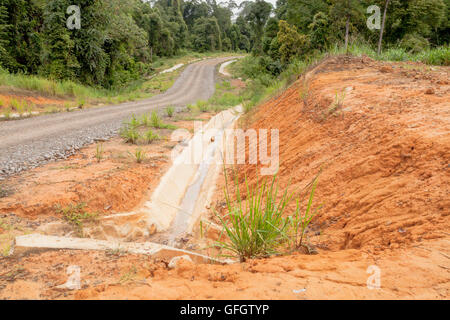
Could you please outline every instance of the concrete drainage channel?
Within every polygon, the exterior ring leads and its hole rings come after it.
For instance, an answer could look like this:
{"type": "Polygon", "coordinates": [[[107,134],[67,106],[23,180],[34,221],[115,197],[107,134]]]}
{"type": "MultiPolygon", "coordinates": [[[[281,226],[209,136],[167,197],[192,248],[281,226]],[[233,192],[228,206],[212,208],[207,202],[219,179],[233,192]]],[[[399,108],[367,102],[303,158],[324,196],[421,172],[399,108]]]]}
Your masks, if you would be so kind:
{"type": "MultiPolygon", "coordinates": [[[[178,241],[187,234],[191,233],[203,215],[215,191],[216,182],[222,167],[224,151],[233,146],[231,136],[233,128],[242,111],[242,105],[221,112],[209,120],[188,142],[182,141],[174,151],[176,155],[173,159],[173,164],[165,174],[149,200],[141,207],[133,212],[121,213],[103,217],[92,226],[87,226],[83,231],[86,238],[77,238],[69,236],[44,235],[39,233],[16,237],[15,244],[11,250],[11,254],[22,254],[38,250],[59,249],[90,250],[120,250],[124,252],[148,255],[161,258],[172,259],[182,256],[195,262],[231,263],[231,260],[221,260],[187,250],[176,248],[178,241]],[[147,241],[157,236],[159,243],[147,241]]],[[[37,231],[54,234],[60,234],[63,228],[59,222],[41,227],[37,231]]]]}

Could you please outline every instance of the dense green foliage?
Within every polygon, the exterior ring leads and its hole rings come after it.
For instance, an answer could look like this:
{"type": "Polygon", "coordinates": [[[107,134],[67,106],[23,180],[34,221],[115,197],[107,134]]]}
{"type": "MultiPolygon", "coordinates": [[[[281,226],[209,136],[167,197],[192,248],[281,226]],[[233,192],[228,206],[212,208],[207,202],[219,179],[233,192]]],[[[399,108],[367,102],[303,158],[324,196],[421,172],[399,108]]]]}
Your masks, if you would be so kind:
{"type": "Polygon", "coordinates": [[[404,60],[408,57],[429,63],[448,64],[450,60],[448,46],[450,30],[450,23],[449,16],[450,0],[331,0],[277,0],[277,7],[274,11],[274,17],[269,19],[264,28],[263,52],[260,51],[257,45],[253,43],[253,51],[257,58],[253,64],[266,73],[275,76],[287,68],[294,58],[302,59],[343,46],[347,52],[355,44],[366,49],[371,48],[376,51],[380,36],[380,30],[376,29],[372,30],[368,28],[367,21],[373,13],[367,10],[370,5],[378,5],[381,10],[380,22],[383,18],[384,9],[387,5],[383,35],[379,48],[385,50],[384,55],[377,55],[378,59],[390,56],[396,60],[404,60]],[[403,58],[395,57],[395,53],[403,58]]]}
{"type": "Polygon", "coordinates": [[[356,43],[376,50],[380,37],[380,31],[368,29],[366,22],[370,15],[366,9],[371,5],[379,5],[382,15],[387,4],[383,36],[380,48],[396,57],[434,52],[427,60],[431,63],[448,64],[449,20],[450,0],[278,0],[275,8],[265,0],[244,1],[238,7],[233,0],[219,2],[213,0],[0,0],[0,67],[11,73],[31,74],[55,80],[65,80],[105,88],[122,88],[152,72],[161,57],[171,57],[185,50],[194,50],[198,52],[225,51],[238,51],[251,52],[257,58],[252,60],[269,75],[276,76],[288,68],[293,59],[299,59],[327,51],[336,46],[350,48],[356,43]],[[81,9],[81,29],[68,30],[66,23],[70,15],[66,9],[71,5],[78,5],[81,9]],[[436,47],[443,48],[433,52],[436,47]]]}
{"type": "Polygon", "coordinates": [[[159,57],[170,57],[177,54],[184,49],[193,49],[200,52],[231,49],[231,42],[227,34],[231,27],[232,9],[217,5],[215,1],[201,2],[197,1],[167,0],[148,1],[138,0],[0,0],[0,66],[12,73],[33,74],[57,80],[69,80],[85,84],[107,88],[119,88],[150,73],[159,57]],[[78,5],[81,10],[81,28],[70,30],[65,23],[71,15],[66,9],[72,5],[78,5]]]}

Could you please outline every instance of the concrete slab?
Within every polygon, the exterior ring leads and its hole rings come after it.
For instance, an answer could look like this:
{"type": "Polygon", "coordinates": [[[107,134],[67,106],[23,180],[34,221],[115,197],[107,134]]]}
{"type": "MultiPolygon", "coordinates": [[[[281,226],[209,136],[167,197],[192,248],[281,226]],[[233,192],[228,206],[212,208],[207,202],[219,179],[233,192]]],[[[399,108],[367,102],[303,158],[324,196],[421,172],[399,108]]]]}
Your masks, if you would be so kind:
{"type": "Polygon", "coordinates": [[[14,245],[11,250],[10,254],[17,256],[44,250],[55,250],[59,249],[80,250],[96,250],[100,251],[117,250],[134,254],[141,254],[169,260],[175,257],[186,255],[190,257],[194,263],[213,263],[226,264],[234,261],[228,260],[221,260],[193,252],[168,246],[150,242],[146,242],[142,243],[101,240],[86,238],[76,238],[52,236],[37,234],[31,234],[16,237],[14,245]]]}

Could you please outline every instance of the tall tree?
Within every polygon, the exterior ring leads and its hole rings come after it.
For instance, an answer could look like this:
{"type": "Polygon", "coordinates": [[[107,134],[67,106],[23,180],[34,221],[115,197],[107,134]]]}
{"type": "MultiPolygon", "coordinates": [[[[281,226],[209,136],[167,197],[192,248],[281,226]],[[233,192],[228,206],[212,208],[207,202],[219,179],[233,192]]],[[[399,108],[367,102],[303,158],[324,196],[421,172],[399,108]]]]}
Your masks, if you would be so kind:
{"type": "Polygon", "coordinates": [[[332,0],[331,8],[330,10],[331,14],[337,23],[344,21],[345,25],[345,49],[348,54],[349,37],[350,29],[352,22],[359,23],[364,17],[363,13],[364,11],[360,1],[358,0],[332,0]]]}
{"type": "Polygon", "coordinates": [[[387,10],[390,0],[386,0],[385,3],[383,15],[381,27],[380,29],[380,33],[378,45],[378,49],[377,52],[379,56],[381,54],[382,44],[383,34],[385,25],[387,10]]]}
{"type": "Polygon", "coordinates": [[[269,17],[272,11],[272,5],[264,0],[257,0],[254,2],[247,1],[243,3],[243,15],[245,19],[250,25],[252,29],[253,33],[252,37],[253,41],[253,51],[258,55],[262,53],[262,40],[264,32],[264,28],[269,17]]]}

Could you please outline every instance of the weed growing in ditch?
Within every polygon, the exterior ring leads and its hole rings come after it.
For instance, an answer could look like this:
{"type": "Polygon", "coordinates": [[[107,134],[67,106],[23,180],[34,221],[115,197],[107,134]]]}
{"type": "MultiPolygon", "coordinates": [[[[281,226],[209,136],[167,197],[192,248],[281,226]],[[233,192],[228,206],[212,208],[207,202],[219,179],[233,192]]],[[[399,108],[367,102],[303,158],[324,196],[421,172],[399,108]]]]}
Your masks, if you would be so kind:
{"type": "Polygon", "coordinates": [[[63,208],[59,205],[55,206],[57,213],[61,214],[66,221],[73,226],[77,234],[81,237],[83,236],[83,227],[85,222],[90,222],[95,221],[98,217],[98,213],[90,213],[85,210],[86,203],[81,203],[77,204],[71,204],[68,206],[63,208]]]}
{"type": "Polygon", "coordinates": [[[96,150],[96,154],[95,156],[97,160],[97,162],[100,162],[103,158],[104,148],[103,150],[103,145],[104,144],[100,143],[98,145],[97,143],[96,150]]]}
{"type": "Polygon", "coordinates": [[[4,187],[0,184],[0,198],[2,198],[6,196],[7,194],[7,192],[4,187]]]}
{"type": "Polygon", "coordinates": [[[188,104],[186,107],[189,112],[193,113],[198,110],[196,106],[192,104],[188,104]]]}
{"type": "Polygon", "coordinates": [[[142,163],[143,161],[146,157],[145,151],[143,149],[139,148],[137,148],[134,153],[128,152],[136,161],[138,163],[142,163]]]}
{"type": "Polygon", "coordinates": [[[335,101],[334,101],[332,106],[328,109],[328,114],[324,115],[324,120],[326,119],[328,115],[332,115],[334,114],[343,107],[343,104],[345,99],[346,93],[344,89],[340,94],[337,92],[336,91],[335,97],[335,101]]]}
{"type": "Polygon", "coordinates": [[[208,112],[209,110],[208,102],[203,100],[198,100],[196,105],[198,110],[200,110],[202,112],[208,112]]]}
{"type": "Polygon", "coordinates": [[[120,132],[120,136],[126,141],[124,142],[135,144],[138,140],[140,137],[140,135],[136,128],[131,126],[126,125],[124,126],[123,126],[120,132]]]}
{"type": "Polygon", "coordinates": [[[128,126],[134,128],[135,128],[139,127],[140,123],[139,121],[133,113],[129,122],[128,121],[128,126]]]}
{"type": "Polygon", "coordinates": [[[147,143],[149,143],[149,144],[156,140],[160,139],[160,137],[159,135],[154,133],[150,128],[145,134],[145,136],[144,136],[147,143]]]}
{"type": "Polygon", "coordinates": [[[7,107],[3,113],[4,117],[4,118],[8,120],[9,118],[10,120],[12,112],[10,107],[8,107],[8,109],[7,107]]]}
{"type": "Polygon", "coordinates": [[[123,275],[122,275],[119,282],[122,284],[133,280],[136,277],[137,273],[137,269],[135,265],[134,265],[123,275]]]}
{"type": "Polygon", "coordinates": [[[148,114],[146,113],[141,116],[141,122],[140,120],[141,125],[145,126],[146,127],[150,127],[151,125],[150,119],[148,114]]]}
{"type": "Polygon", "coordinates": [[[166,110],[167,116],[171,118],[172,117],[173,117],[175,109],[173,106],[170,106],[166,108],[166,110]]]}
{"type": "Polygon", "coordinates": [[[241,262],[251,258],[265,257],[278,254],[287,249],[298,249],[304,246],[304,236],[312,219],[320,208],[312,211],[312,204],[317,183],[317,176],[313,183],[305,215],[300,214],[299,200],[297,200],[297,207],[294,213],[286,216],[287,207],[293,197],[293,193],[288,194],[288,187],[279,195],[279,187],[275,176],[268,183],[265,179],[260,184],[258,180],[256,186],[251,188],[245,178],[246,198],[243,200],[236,175],[234,183],[236,188],[233,201],[228,190],[229,182],[225,171],[225,180],[226,184],[224,192],[228,213],[224,216],[216,215],[220,221],[223,231],[215,246],[226,251],[231,252],[231,256],[237,256],[241,262]],[[225,240],[221,237],[226,234],[225,240]]]}
{"type": "Polygon", "coordinates": [[[151,123],[152,127],[157,128],[161,128],[163,123],[161,119],[156,111],[153,111],[151,115],[151,123]]]}
{"type": "Polygon", "coordinates": [[[321,205],[313,210],[312,207],[313,200],[318,181],[318,176],[312,182],[311,190],[308,201],[306,209],[304,215],[302,216],[299,209],[299,201],[297,198],[297,205],[296,210],[293,215],[289,216],[288,219],[290,227],[289,229],[290,231],[289,238],[294,249],[300,249],[304,244],[304,237],[309,225],[314,217],[322,206],[321,205]]]}
{"type": "Polygon", "coordinates": [[[307,105],[309,94],[309,86],[306,80],[304,80],[300,89],[299,94],[300,99],[303,101],[305,108],[307,105]]]}

